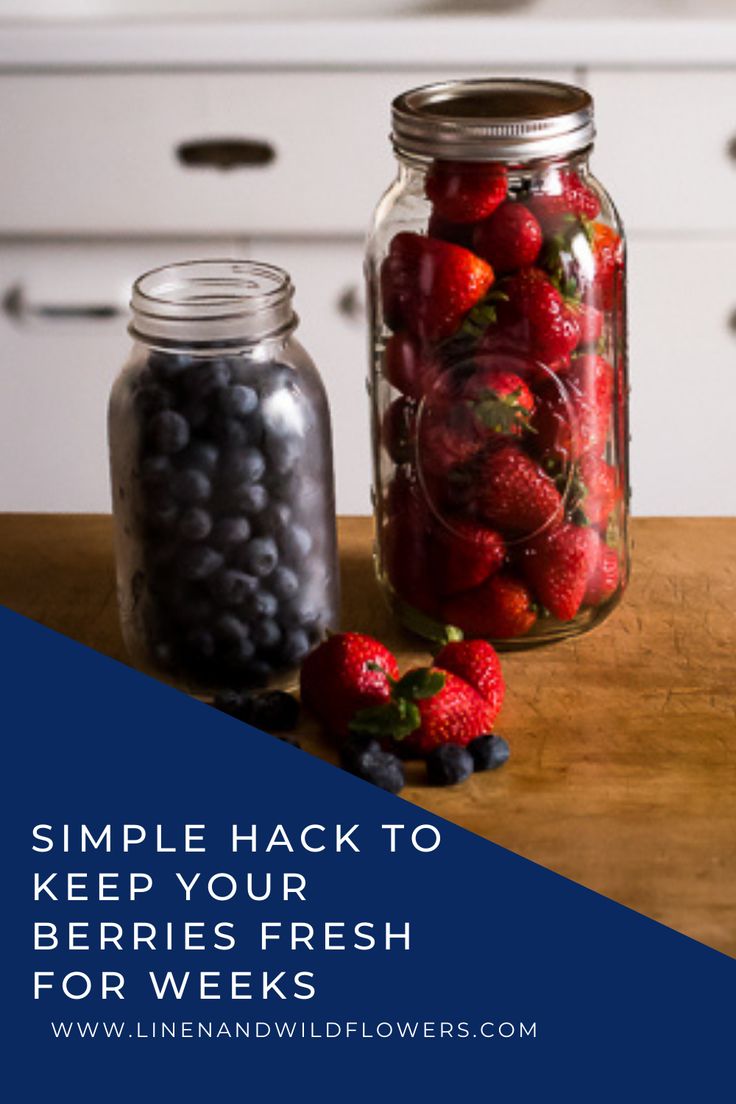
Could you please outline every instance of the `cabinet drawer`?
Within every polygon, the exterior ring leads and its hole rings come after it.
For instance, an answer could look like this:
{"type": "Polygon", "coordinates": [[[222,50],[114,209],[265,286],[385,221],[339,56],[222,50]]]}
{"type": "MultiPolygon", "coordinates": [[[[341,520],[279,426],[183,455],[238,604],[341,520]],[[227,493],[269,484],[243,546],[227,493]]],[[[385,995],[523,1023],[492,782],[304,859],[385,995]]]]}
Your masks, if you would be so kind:
{"type": "Polygon", "coordinates": [[[595,99],[599,136],[593,160],[594,171],[612,192],[628,230],[662,230],[679,232],[736,230],[736,71],[687,71],[647,73],[591,71],[587,83],[595,99]]]}
{"type": "MultiPolygon", "coordinates": [[[[0,77],[3,126],[0,132],[0,160],[3,166],[3,203],[0,212],[0,233],[181,233],[362,234],[373,209],[394,174],[388,136],[390,99],[406,87],[463,73],[429,72],[246,73],[10,75],[0,77]],[[258,163],[222,169],[182,163],[177,153],[183,145],[224,139],[247,143],[235,152],[258,163]]],[[[189,154],[196,161],[203,156],[200,144],[189,154]]],[[[571,73],[557,72],[558,79],[571,79],[571,73]]]]}
{"type": "Polygon", "coordinates": [[[634,235],[630,244],[631,408],[632,508],[638,515],[736,515],[736,458],[733,423],[736,397],[736,237],[728,243],[639,241],[634,235]]]}

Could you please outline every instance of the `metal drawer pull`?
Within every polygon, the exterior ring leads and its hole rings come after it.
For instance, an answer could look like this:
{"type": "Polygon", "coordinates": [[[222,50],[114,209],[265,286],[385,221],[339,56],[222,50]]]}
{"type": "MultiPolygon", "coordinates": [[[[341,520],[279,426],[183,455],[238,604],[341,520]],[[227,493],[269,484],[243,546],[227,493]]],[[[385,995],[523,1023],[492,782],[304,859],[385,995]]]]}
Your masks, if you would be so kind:
{"type": "Polygon", "coordinates": [[[208,168],[224,171],[244,167],[262,167],[270,164],[276,159],[276,150],[269,142],[252,139],[203,139],[182,143],[177,147],[176,156],[180,163],[189,168],[208,168]]]}
{"type": "Polygon", "coordinates": [[[732,333],[736,334],[736,307],[729,316],[728,321],[728,326],[732,333]]]}
{"type": "Polygon", "coordinates": [[[339,313],[352,322],[358,322],[362,323],[365,319],[366,307],[363,297],[358,287],[354,285],[347,288],[339,297],[337,302],[337,306],[339,313]]]}
{"type": "Polygon", "coordinates": [[[122,307],[111,304],[33,304],[28,301],[21,285],[15,285],[9,289],[3,298],[2,305],[4,313],[16,323],[21,324],[41,320],[105,320],[119,317],[125,313],[122,307]]]}

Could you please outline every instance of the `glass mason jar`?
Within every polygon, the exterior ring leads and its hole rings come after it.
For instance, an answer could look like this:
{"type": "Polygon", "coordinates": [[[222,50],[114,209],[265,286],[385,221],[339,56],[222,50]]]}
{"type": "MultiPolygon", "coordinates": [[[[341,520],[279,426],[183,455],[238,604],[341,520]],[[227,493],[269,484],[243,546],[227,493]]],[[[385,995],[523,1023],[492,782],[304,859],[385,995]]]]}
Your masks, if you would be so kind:
{"type": "Polygon", "coordinates": [[[588,159],[594,136],[592,100],[582,89],[547,81],[481,80],[427,86],[398,96],[393,105],[393,139],[399,166],[397,178],[378,205],[366,265],[371,305],[372,352],[369,385],[372,406],[378,575],[401,623],[429,638],[443,639],[450,626],[502,646],[525,647],[578,635],[598,625],[617,604],[628,578],[627,372],[624,244],[621,225],[610,197],[589,172],[588,159]]]}
{"type": "Polygon", "coordinates": [[[326,395],[317,369],[293,335],[298,321],[292,307],[293,289],[287,272],[251,261],[216,260],[178,264],[152,271],[135,282],[132,298],[134,350],[112,389],[108,422],[119,603],[123,635],[134,663],[202,691],[222,685],[259,686],[288,681],[289,674],[338,619],[338,572],[330,422],[326,395]]]}

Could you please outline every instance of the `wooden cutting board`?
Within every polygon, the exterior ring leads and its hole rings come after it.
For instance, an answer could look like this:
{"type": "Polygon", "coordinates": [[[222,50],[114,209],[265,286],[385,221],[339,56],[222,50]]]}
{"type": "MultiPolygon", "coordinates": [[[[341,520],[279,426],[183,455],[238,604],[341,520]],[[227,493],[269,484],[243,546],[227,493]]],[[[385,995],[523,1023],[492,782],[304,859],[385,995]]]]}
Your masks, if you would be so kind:
{"type": "MultiPolygon", "coordinates": [[[[634,571],[629,593],[611,619],[588,637],[539,650],[504,657],[509,697],[496,727],[511,743],[512,759],[503,769],[474,777],[462,787],[435,790],[423,784],[420,765],[412,769],[404,798],[727,953],[736,954],[736,519],[639,519],[634,522],[634,571]]],[[[110,518],[100,516],[0,515],[0,603],[124,662],[125,658],[116,617],[110,518]]],[[[402,668],[430,658],[422,643],[403,634],[392,622],[373,579],[370,520],[345,517],[340,524],[344,626],[376,634],[397,652],[402,668]]],[[[307,720],[300,735],[306,749],[334,761],[334,751],[307,720]]]]}

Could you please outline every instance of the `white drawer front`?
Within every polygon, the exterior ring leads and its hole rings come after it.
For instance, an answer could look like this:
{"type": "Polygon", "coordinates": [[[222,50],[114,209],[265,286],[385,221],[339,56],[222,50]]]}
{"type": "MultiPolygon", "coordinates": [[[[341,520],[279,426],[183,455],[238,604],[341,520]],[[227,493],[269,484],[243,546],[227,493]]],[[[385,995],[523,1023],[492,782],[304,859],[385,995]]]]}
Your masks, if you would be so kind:
{"type": "Polygon", "coordinates": [[[638,241],[631,240],[630,263],[632,464],[633,510],[638,515],[736,515],[736,451],[734,447],[734,414],[736,399],[736,238],[727,243],[638,241]]]}
{"type": "Polygon", "coordinates": [[[736,70],[719,72],[686,70],[674,72],[590,72],[587,83],[596,101],[598,138],[592,164],[595,172],[614,197],[628,230],[663,230],[677,232],[736,230],[736,70]]]}
{"type": "MultiPolygon", "coordinates": [[[[0,78],[3,125],[0,131],[0,162],[3,166],[3,203],[0,207],[0,233],[180,233],[361,234],[394,172],[388,136],[390,100],[407,87],[463,73],[431,72],[344,73],[249,73],[5,75],[0,78]],[[176,156],[181,144],[208,139],[233,139],[264,143],[275,152],[272,163],[226,170],[183,166],[176,156]]],[[[572,73],[557,72],[558,79],[572,79],[572,73]]]]}

